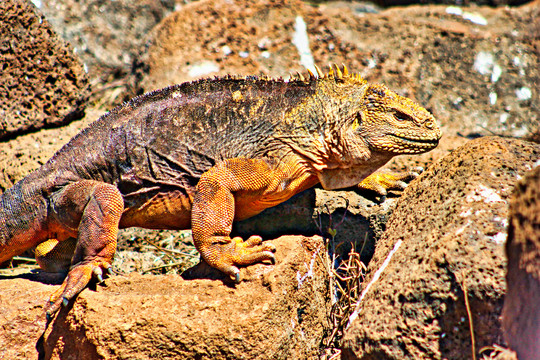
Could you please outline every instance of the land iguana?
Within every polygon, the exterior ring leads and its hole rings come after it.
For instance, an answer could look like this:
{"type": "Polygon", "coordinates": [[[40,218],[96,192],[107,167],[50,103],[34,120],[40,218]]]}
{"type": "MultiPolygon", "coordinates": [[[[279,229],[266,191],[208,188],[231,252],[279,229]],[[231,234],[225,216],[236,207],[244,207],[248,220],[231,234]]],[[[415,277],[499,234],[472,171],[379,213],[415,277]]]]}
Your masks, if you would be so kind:
{"type": "Polygon", "coordinates": [[[320,183],[325,190],[357,186],[384,194],[389,188],[402,188],[404,175],[374,172],[396,155],[424,153],[437,146],[441,133],[432,115],[416,103],[391,91],[382,85],[368,83],[359,76],[335,65],[325,75],[317,67],[317,74],[298,75],[288,81],[254,76],[224,76],[175,85],[139,96],[107,113],[73,138],[41,167],[17,183],[0,196],[0,264],[41,243],[43,254],[68,239],[76,239],[76,249],[68,256],[71,266],[62,286],[52,294],[45,309],[49,318],[87,286],[93,276],[102,282],[103,270],[110,270],[116,247],[118,228],[131,227],[158,229],[192,229],[194,244],[205,262],[239,281],[239,267],[268,260],[274,262],[275,247],[258,236],[251,236],[245,240],[230,236],[233,221],[248,218],[320,183]]]}

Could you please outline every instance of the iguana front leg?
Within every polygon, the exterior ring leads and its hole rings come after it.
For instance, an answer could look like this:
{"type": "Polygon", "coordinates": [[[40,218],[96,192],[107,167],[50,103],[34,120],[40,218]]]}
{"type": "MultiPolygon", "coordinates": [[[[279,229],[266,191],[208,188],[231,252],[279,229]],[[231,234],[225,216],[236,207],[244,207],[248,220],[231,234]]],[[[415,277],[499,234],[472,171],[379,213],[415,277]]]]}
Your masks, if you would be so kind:
{"type": "Polygon", "coordinates": [[[233,220],[252,216],[269,207],[286,200],[291,196],[302,190],[305,182],[302,177],[290,178],[284,172],[271,168],[264,160],[239,158],[226,160],[212,168],[201,176],[193,202],[192,213],[192,228],[194,243],[204,260],[210,265],[231,276],[238,282],[239,278],[239,271],[238,266],[248,265],[266,260],[275,261],[274,255],[275,247],[269,243],[262,244],[262,239],[258,236],[251,236],[245,241],[238,237],[230,238],[233,220]]]}
{"type": "Polygon", "coordinates": [[[409,182],[415,179],[424,170],[421,168],[416,168],[412,171],[403,171],[401,172],[383,169],[384,170],[379,170],[370,175],[360,182],[357,186],[359,189],[374,192],[384,200],[387,195],[389,190],[403,190],[407,187],[409,182]]]}

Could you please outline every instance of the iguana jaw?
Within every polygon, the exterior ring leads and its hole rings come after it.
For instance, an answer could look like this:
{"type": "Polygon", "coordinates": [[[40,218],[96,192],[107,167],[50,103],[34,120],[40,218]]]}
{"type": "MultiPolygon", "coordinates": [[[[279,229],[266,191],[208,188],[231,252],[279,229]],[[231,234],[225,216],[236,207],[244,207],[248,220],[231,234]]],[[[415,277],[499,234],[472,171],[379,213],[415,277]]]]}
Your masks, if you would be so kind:
{"type": "Polygon", "coordinates": [[[389,134],[370,141],[370,146],[376,150],[374,151],[386,151],[397,154],[417,154],[427,152],[438,146],[440,136],[440,132],[437,134],[430,134],[433,135],[420,138],[416,138],[396,135],[397,134],[389,134]]]}

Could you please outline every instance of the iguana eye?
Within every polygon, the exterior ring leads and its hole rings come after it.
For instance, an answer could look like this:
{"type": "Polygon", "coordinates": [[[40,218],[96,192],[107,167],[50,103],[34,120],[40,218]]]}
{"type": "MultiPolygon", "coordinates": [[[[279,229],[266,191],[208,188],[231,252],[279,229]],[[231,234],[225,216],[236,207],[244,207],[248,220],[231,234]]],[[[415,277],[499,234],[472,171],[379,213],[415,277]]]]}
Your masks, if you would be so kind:
{"type": "Polygon", "coordinates": [[[411,117],[408,115],[399,111],[395,111],[394,113],[394,117],[399,121],[407,121],[411,120],[411,117]]]}

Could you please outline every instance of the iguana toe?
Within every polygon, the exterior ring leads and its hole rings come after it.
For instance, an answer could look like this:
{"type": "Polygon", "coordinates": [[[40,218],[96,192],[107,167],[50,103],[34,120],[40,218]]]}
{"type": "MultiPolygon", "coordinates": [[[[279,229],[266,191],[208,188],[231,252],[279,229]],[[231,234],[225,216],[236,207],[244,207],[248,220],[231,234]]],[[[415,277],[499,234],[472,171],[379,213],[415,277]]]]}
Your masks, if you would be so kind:
{"type": "Polygon", "coordinates": [[[211,245],[202,246],[200,249],[201,254],[206,263],[215,268],[230,276],[235,282],[239,282],[240,278],[238,267],[268,261],[272,264],[275,264],[275,254],[276,248],[272,243],[264,242],[263,244],[261,236],[252,236],[244,241],[239,237],[230,238],[226,237],[220,237],[210,238],[206,240],[211,245]]]}
{"type": "Polygon", "coordinates": [[[61,306],[67,306],[70,300],[77,296],[83,289],[85,289],[94,275],[101,283],[103,280],[103,273],[102,268],[110,269],[110,265],[107,261],[98,259],[90,262],[77,265],[72,268],[69,272],[61,287],[52,294],[46,307],[45,312],[48,319],[52,318],[61,306]]]}
{"type": "Polygon", "coordinates": [[[378,171],[365,178],[358,186],[359,189],[373,192],[382,198],[385,198],[390,190],[395,190],[402,191],[408,186],[409,182],[418,177],[423,170],[421,167],[417,167],[409,171],[404,171],[400,172],[388,170],[384,170],[378,171]]]}

